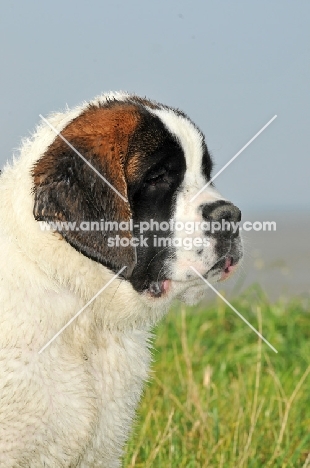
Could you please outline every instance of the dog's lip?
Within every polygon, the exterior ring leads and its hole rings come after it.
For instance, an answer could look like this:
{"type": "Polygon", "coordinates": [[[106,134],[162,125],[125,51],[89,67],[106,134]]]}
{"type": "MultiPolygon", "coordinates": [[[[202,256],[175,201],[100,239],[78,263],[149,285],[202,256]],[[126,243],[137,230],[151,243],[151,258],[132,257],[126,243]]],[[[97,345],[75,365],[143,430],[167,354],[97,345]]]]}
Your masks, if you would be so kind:
{"type": "Polygon", "coordinates": [[[225,257],[225,261],[219,281],[223,281],[227,279],[233,274],[237,267],[239,262],[239,260],[236,260],[233,256],[229,256],[229,255],[225,257]]]}
{"type": "MultiPolygon", "coordinates": [[[[188,284],[192,282],[196,282],[199,278],[197,277],[190,280],[176,281],[177,280],[167,279],[151,281],[145,291],[150,297],[155,298],[160,298],[168,294],[171,288],[172,283],[177,283],[188,284]]],[[[235,257],[231,255],[226,255],[224,259],[222,258],[211,267],[203,276],[205,276],[212,271],[216,270],[220,270],[221,275],[218,281],[223,281],[229,278],[234,272],[237,269],[240,259],[235,257]]]]}
{"type": "Polygon", "coordinates": [[[171,286],[171,280],[169,279],[166,279],[162,280],[152,281],[149,285],[147,289],[147,291],[151,297],[158,298],[163,296],[161,295],[167,294],[171,286]]]}
{"type": "Polygon", "coordinates": [[[169,294],[173,285],[184,285],[189,286],[190,284],[194,284],[202,280],[198,277],[187,280],[180,280],[168,279],[157,281],[155,281],[151,282],[147,289],[145,290],[148,295],[153,298],[159,298],[164,297],[169,294]]]}

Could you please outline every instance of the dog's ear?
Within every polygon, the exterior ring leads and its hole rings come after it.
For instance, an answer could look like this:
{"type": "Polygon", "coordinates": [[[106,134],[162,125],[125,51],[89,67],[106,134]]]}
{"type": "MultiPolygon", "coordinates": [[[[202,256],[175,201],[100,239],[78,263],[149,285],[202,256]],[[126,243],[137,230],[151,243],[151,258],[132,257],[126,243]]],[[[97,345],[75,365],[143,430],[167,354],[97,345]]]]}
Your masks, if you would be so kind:
{"type": "Polygon", "coordinates": [[[33,167],[34,189],[34,216],[36,220],[49,222],[74,248],[86,256],[116,271],[126,265],[125,275],[128,276],[132,270],[135,262],[135,250],[130,244],[131,236],[130,223],[132,215],[127,193],[127,184],[124,167],[129,141],[138,124],[139,117],[134,106],[119,104],[108,108],[100,107],[89,108],[79,117],[70,123],[60,134],[77,150],[75,152],[59,135],[33,167]],[[85,162],[80,155],[84,157],[90,165],[85,162]]]}

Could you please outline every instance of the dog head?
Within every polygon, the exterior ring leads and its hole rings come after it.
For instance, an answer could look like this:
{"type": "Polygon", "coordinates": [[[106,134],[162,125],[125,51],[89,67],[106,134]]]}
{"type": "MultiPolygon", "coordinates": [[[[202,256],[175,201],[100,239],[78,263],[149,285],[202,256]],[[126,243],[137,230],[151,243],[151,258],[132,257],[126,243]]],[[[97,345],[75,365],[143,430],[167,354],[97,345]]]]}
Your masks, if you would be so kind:
{"type": "Polygon", "coordinates": [[[202,190],[211,179],[212,163],[203,134],[183,112],[133,95],[117,94],[101,98],[84,107],[61,131],[36,162],[33,168],[34,216],[37,221],[47,222],[56,231],[75,249],[88,258],[105,266],[115,273],[126,265],[124,276],[137,292],[150,301],[178,297],[189,303],[195,303],[203,297],[206,287],[194,270],[208,280],[224,280],[234,271],[242,256],[241,242],[237,224],[240,220],[240,210],[220,195],[211,184],[202,190]]]}

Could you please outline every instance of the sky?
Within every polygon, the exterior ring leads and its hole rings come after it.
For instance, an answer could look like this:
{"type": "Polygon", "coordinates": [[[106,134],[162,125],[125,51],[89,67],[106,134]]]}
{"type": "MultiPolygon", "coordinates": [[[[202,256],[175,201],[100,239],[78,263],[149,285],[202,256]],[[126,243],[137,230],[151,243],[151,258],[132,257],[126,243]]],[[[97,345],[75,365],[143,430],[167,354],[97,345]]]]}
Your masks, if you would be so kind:
{"type": "Polygon", "coordinates": [[[206,135],[206,141],[215,163],[215,174],[274,116],[278,116],[266,129],[216,180],[216,186],[223,195],[248,212],[252,210],[272,210],[310,213],[309,181],[310,165],[310,26],[310,2],[306,0],[242,1],[171,0],[159,1],[142,0],[118,1],[63,1],[43,2],[28,0],[27,2],[9,1],[2,3],[0,23],[1,59],[1,138],[0,167],[16,153],[22,138],[29,136],[40,119],[39,114],[47,115],[51,112],[73,106],[109,90],[126,90],[180,108],[188,114],[206,135]]]}

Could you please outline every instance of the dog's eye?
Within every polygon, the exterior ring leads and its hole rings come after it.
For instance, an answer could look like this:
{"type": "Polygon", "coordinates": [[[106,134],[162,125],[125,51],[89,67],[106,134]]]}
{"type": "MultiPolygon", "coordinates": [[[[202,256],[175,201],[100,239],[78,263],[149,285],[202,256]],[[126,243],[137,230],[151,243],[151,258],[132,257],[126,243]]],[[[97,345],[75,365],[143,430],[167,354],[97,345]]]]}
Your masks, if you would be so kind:
{"type": "Polygon", "coordinates": [[[161,183],[169,183],[168,180],[167,175],[168,175],[166,170],[165,169],[161,169],[161,170],[155,172],[148,175],[148,176],[145,180],[145,184],[149,186],[155,186],[161,183]]]}

